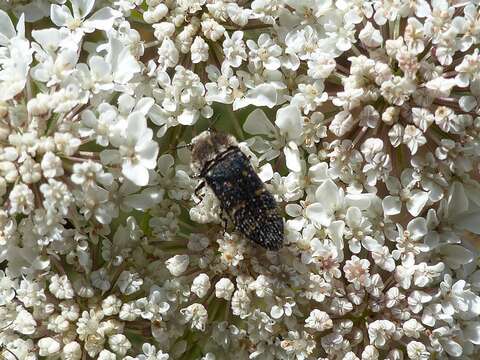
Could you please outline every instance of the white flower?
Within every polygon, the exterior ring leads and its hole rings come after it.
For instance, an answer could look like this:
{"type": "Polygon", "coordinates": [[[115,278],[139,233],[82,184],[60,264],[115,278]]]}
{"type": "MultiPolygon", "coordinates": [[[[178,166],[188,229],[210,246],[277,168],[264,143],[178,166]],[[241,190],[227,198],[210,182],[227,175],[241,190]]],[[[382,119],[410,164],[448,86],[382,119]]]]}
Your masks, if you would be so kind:
{"type": "Polygon", "coordinates": [[[292,331],[288,331],[288,338],[281,341],[280,345],[288,354],[294,358],[301,359],[307,359],[312,353],[315,346],[315,342],[310,336],[307,332],[292,331]]]}
{"type": "MultiPolygon", "coordinates": [[[[42,177],[41,165],[35,162],[32,158],[28,157],[22,164],[19,168],[18,171],[21,176],[24,183],[29,184],[38,182],[42,177]]],[[[61,168],[61,172],[63,173],[63,168],[61,168]]]]}
{"type": "Polygon", "coordinates": [[[193,281],[191,288],[191,291],[197,295],[200,298],[204,297],[208,292],[210,288],[210,281],[208,275],[204,273],[197,275],[193,281]]]}
{"type": "Polygon", "coordinates": [[[179,60],[179,52],[174,43],[170,38],[166,37],[162,42],[161,46],[158,49],[158,53],[159,57],[158,61],[160,69],[165,70],[169,68],[172,68],[176,66],[179,60]]]}
{"type": "Polygon", "coordinates": [[[324,86],[323,81],[318,80],[311,84],[299,84],[298,88],[299,92],[292,98],[291,103],[303,109],[304,114],[307,114],[315,110],[323,103],[328,99],[328,94],[324,90],[324,86]]]}
{"type": "Polygon", "coordinates": [[[395,76],[392,78],[382,83],[380,91],[382,95],[388,103],[395,105],[400,106],[408,99],[415,89],[415,85],[412,80],[404,77],[395,76]]]}
{"type": "Polygon", "coordinates": [[[424,287],[433,282],[433,280],[441,275],[445,267],[444,263],[440,263],[430,266],[428,266],[424,261],[416,266],[414,276],[414,281],[415,285],[420,287],[424,287]]]}
{"type": "Polygon", "coordinates": [[[429,81],[425,84],[425,87],[430,90],[430,95],[433,96],[449,96],[452,89],[456,84],[456,83],[455,79],[448,79],[441,77],[436,77],[436,78],[429,81]]]}
{"type": "Polygon", "coordinates": [[[422,342],[412,341],[407,344],[407,352],[409,359],[416,360],[426,360],[431,358],[430,356],[431,354],[427,351],[425,346],[422,342]]]}
{"type": "Polygon", "coordinates": [[[58,299],[72,299],[75,294],[72,286],[69,280],[66,275],[58,276],[56,273],[50,280],[49,291],[58,299]]]}
{"type": "Polygon", "coordinates": [[[175,255],[166,261],[165,264],[170,273],[175,276],[179,276],[185,272],[189,264],[189,256],[187,255],[175,255]]]}
{"type": "Polygon", "coordinates": [[[398,236],[395,240],[397,242],[396,246],[396,250],[392,250],[392,254],[395,259],[402,258],[404,261],[408,259],[409,262],[413,255],[418,255],[422,251],[426,249],[419,241],[428,233],[426,222],[424,218],[418,217],[420,218],[415,218],[408,223],[406,231],[401,225],[397,224],[398,236]]]}
{"type": "Polygon", "coordinates": [[[427,130],[434,121],[434,117],[432,113],[426,109],[422,108],[420,108],[414,107],[416,108],[412,108],[412,113],[413,121],[418,128],[424,132],[427,130]]]}
{"type": "Polygon", "coordinates": [[[80,360],[82,355],[82,352],[81,347],[79,343],[75,341],[73,341],[68,343],[63,347],[61,357],[62,355],[62,359],[67,360],[80,360]]]}
{"type": "Polygon", "coordinates": [[[119,318],[125,321],[133,321],[139,316],[139,312],[134,302],[130,303],[123,303],[119,313],[119,318]]]}
{"type": "Polygon", "coordinates": [[[371,282],[369,271],[370,264],[367,259],[361,259],[356,256],[352,256],[351,260],[347,260],[343,269],[346,279],[354,285],[357,289],[361,287],[368,287],[371,282]]]}
{"type": "Polygon", "coordinates": [[[432,296],[425,292],[417,290],[414,290],[407,299],[410,310],[415,314],[419,313],[423,308],[424,304],[429,302],[432,300],[432,296]]]}
{"type": "Polygon", "coordinates": [[[104,268],[100,268],[100,269],[93,271],[90,276],[91,283],[94,287],[102,290],[103,291],[107,291],[111,286],[106,269],[104,268]]]}
{"type": "Polygon", "coordinates": [[[68,156],[73,155],[77,150],[81,143],[79,139],[75,137],[71,134],[66,132],[65,133],[57,132],[54,135],[54,140],[56,149],[60,152],[68,156]]]}
{"type": "Polygon", "coordinates": [[[34,195],[28,186],[22,183],[17,183],[19,184],[15,185],[9,195],[10,205],[11,203],[10,213],[14,214],[17,213],[29,214],[33,210],[34,206],[34,195]]]}
{"type": "Polygon", "coordinates": [[[355,355],[356,354],[352,352],[348,352],[343,358],[343,360],[360,360],[360,358],[355,355]]]}
{"type": "Polygon", "coordinates": [[[292,316],[293,310],[292,310],[294,306],[296,306],[295,302],[289,301],[288,301],[283,304],[279,305],[275,305],[271,307],[270,312],[270,316],[275,320],[277,320],[283,317],[284,315],[288,317],[292,316]]]}
{"type": "MultiPolygon", "coordinates": [[[[86,18],[92,10],[95,4],[94,0],[80,1],[82,0],[71,0],[72,12],[68,7],[52,4],[50,16],[54,24],[58,26],[67,28],[74,33],[74,38],[76,40],[82,37],[84,33],[92,33],[95,29],[106,30],[111,28],[115,19],[119,16],[118,12],[108,7],[105,7],[97,11],[87,19],[86,18]]],[[[74,42],[69,45],[75,44],[74,42]]]]}
{"type": "Polygon", "coordinates": [[[365,140],[360,148],[366,163],[363,168],[363,170],[367,177],[366,181],[368,185],[375,186],[379,179],[385,179],[387,175],[392,169],[392,162],[389,154],[384,153],[384,144],[382,140],[377,138],[370,138],[365,140]]]}
{"type": "Polygon", "coordinates": [[[32,59],[32,51],[30,48],[29,43],[25,38],[25,32],[24,15],[20,16],[17,25],[16,31],[9,16],[2,10],[0,10],[0,24],[3,24],[0,28],[0,48],[2,53],[0,56],[0,62],[2,65],[0,71],[0,83],[2,90],[0,97],[0,101],[4,101],[9,100],[22,91],[26,85],[27,77],[32,59]]]}
{"type": "Polygon", "coordinates": [[[15,292],[16,284],[3,270],[0,270],[0,306],[4,306],[8,303],[13,299],[15,298],[15,292]]]}
{"type": "Polygon", "coordinates": [[[284,155],[285,153],[287,167],[291,170],[297,172],[301,170],[300,155],[297,143],[299,142],[303,126],[303,122],[299,108],[295,105],[289,105],[278,110],[277,113],[275,123],[280,129],[280,134],[283,135],[288,142],[284,149],[284,155]]]}
{"type": "MultiPolygon", "coordinates": [[[[355,120],[351,114],[346,111],[342,111],[337,113],[332,121],[329,126],[329,130],[336,135],[340,137],[344,135],[353,128],[354,124],[355,124],[355,120]]],[[[336,100],[336,104],[340,104],[340,102],[336,100]]],[[[359,92],[358,95],[362,95],[359,92]]]]}
{"type": "Polygon", "coordinates": [[[374,28],[371,23],[372,22],[367,22],[366,26],[361,30],[359,34],[359,38],[366,46],[374,48],[380,46],[383,42],[383,38],[379,30],[374,28]]]}
{"type": "Polygon", "coordinates": [[[342,19],[335,13],[326,19],[325,30],[327,35],[333,43],[338,50],[342,51],[346,51],[350,49],[352,44],[355,40],[355,27],[353,23],[343,23],[342,19]]]}
{"type": "Polygon", "coordinates": [[[60,351],[61,347],[61,344],[56,340],[50,337],[46,337],[42,338],[38,341],[39,351],[40,356],[51,356],[56,354],[60,351]]]}
{"type": "Polygon", "coordinates": [[[120,310],[122,305],[122,302],[116,295],[112,294],[105,298],[102,302],[102,309],[105,315],[110,316],[116,314],[118,314],[120,310]]]}
{"type": "Polygon", "coordinates": [[[318,226],[328,227],[335,219],[335,212],[339,210],[343,210],[344,202],[344,194],[343,189],[339,189],[335,183],[329,179],[321,184],[315,191],[315,198],[319,202],[314,202],[307,207],[305,216],[318,226]]]}
{"type": "MultiPolygon", "coordinates": [[[[273,280],[268,277],[264,275],[259,275],[256,280],[250,283],[248,287],[250,291],[251,290],[255,291],[256,296],[260,298],[268,297],[273,295],[273,289],[272,291],[273,284],[273,280]]],[[[233,286],[232,289],[233,291],[233,286]]]]}
{"type": "Polygon", "coordinates": [[[395,324],[388,320],[376,320],[369,324],[368,325],[368,332],[370,343],[378,347],[383,347],[389,339],[393,337],[395,333],[396,329],[395,324]]]}
{"type": "Polygon", "coordinates": [[[228,266],[238,266],[244,258],[244,254],[246,250],[245,246],[245,242],[239,240],[239,236],[226,235],[223,239],[216,239],[219,244],[219,250],[222,262],[228,266]]]}
{"type": "Polygon", "coordinates": [[[408,319],[403,325],[403,329],[405,333],[406,336],[414,338],[419,338],[421,334],[425,329],[416,319],[408,319]]]}
{"type": "Polygon", "coordinates": [[[55,315],[50,317],[49,322],[47,327],[48,329],[57,333],[62,333],[68,330],[70,324],[67,319],[66,319],[61,315],[55,315]]]}
{"type": "Polygon", "coordinates": [[[171,38],[175,31],[175,26],[173,23],[167,22],[162,22],[160,23],[152,24],[152,28],[154,29],[154,35],[157,40],[161,43],[162,43],[165,38],[171,38]]]}
{"type": "Polygon", "coordinates": [[[253,64],[257,68],[263,67],[268,70],[277,70],[281,66],[280,57],[282,53],[281,47],[274,42],[268,34],[262,33],[258,39],[258,44],[251,40],[247,40],[247,45],[249,49],[249,57],[253,64]]]}
{"type": "Polygon", "coordinates": [[[462,62],[454,68],[458,73],[455,79],[457,85],[461,87],[467,87],[471,81],[479,80],[480,66],[480,54],[478,48],[474,50],[473,54],[468,54],[464,56],[462,62]]]}
{"type": "Polygon", "coordinates": [[[115,144],[119,144],[119,154],[122,159],[122,172],[128,180],[139,186],[143,186],[147,184],[149,180],[149,170],[154,169],[156,165],[156,161],[159,149],[157,143],[152,140],[153,136],[153,131],[147,127],[147,121],[142,113],[137,111],[128,115],[125,131],[125,135],[115,140],[115,144]]]}
{"type": "Polygon", "coordinates": [[[31,335],[36,331],[37,323],[31,314],[27,311],[21,306],[18,306],[16,310],[17,314],[13,324],[13,330],[25,335],[31,335]]]}
{"type": "Polygon", "coordinates": [[[329,77],[331,73],[335,70],[336,64],[335,60],[329,55],[325,54],[321,51],[317,51],[312,54],[311,59],[309,59],[307,63],[308,65],[307,75],[308,75],[314,79],[325,79],[329,77]]]}
{"type": "Polygon", "coordinates": [[[420,146],[424,145],[427,141],[425,137],[423,136],[423,132],[416,127],[412,125],[407,125],[404,130],[403,137],[403,142],[407,145],[410,150],[411,154],[414,155],[417,151],[420,146]]]}
{"type": "Polygon", "coordinates": [[[235,289],[234,285],[233,284],[230,279],[226,278],[221,278],[215,285],[215,293],[217,298],[222,298],[229,301],[235,289]]]}
{"type": "Polygon", "coordinates": [[[122,293],[128,295],[132,294],[138,291],[143,284],[143,280],[138,273],[134,273],[129,271],[122,271],[118,279],[117,285],[122,293]]]}
{"type": "Polygon", "coordinates": [[[362,353],[362,355],[361,359],[364,360],[378,360],[379,358],[379,353],[377,349],[372,345],[367,345],[362,353]]]}
{"type": "Polygon", "coordinates": [[[79,164],[77,163],[73,165],[73,172],[71,176],[71,180],[76,184],[86,186],[94,186],[96,182],[97,182],[107,187],[111,185],[113,181],[113,175],[110,173],[104,171],[101,164],[91,161],[87,161],[79,164]]]}
{"type": "Polygon", "coordinates": [[[167,15],[169,10],[167,6],[168,5],[162,4],[164,3],[159,3],[159,4],[148,10],[143,13],[143,17],[146,22],[150,24],[158,22],[162,19],[167,15]]]}
{"type": "Polygon", "coordinates": [[[69,207],[73,201],[73,197],[65,183],[57,181],[53,179],[49,179],[47,183],[40,185],[40,191],[44,198],[44,207],[50,212],[57,212],[63,216],[67,215],[69,207]]]}
{"type": "Polygon", "coordinates": [[[340,247],[337,247],[333,242],[327,239],[322,242],[317,239],[313,239],[310,245],[312,250],[312,254],[306,253],[302,254],[302,263],[319,263],[323,269],[322,269],[327,277],[331,278],[332,277],[336,278],[340,277],[341,273],[339,269],[339,262],[343,257],[343,253],[339,253],[340,247]]]}
{"type": "Polygon", "coordinates": [[[408,24],[405,29],[405,42],[410,50],[415,54],[419,54],[425,49],[424,42],[424,26],[420,21],[413,17],[408,17],[408,24]]]}
{"type": "Polygon", "coordinates": [[[126,353],[132,346],[130,342],[125,335],[121,334],[116,334],[109,337],[108,342],[110,347],[116,354],[120,356],[124,356],[126,353]]]}
{"type": "Polygon", "coordinates": [[[393,257],[390,253],[389,248],[385,246],[381,247],[379,247],[372,250],[371,254],[373,259],[374,259],[376,265],[385,270],[391,272],[395,269],[395,261],[393,257]]]}
{"type": "Polygon", "coordinates": [[[217,41],[223,36],[225,32],[225,28],[214,20],[210,18],[205,20],[201,22],[202,31],[206,38],[207,38],[212,41],[217,41]]]}
{"type": "Polygon", "coordinates": [[[250,315],[251,307],[251,300],[248,295],[246,291],[242,289],[237,289],[233,294],[231,301],[232,313],[239,316],[239,317],[244,319],[250,315]]]}
{"type": "Polygon", "coordinates": [[[132,359],[141,360],[167,360],[169,359],[169,355],[164,353],[160,350],[157,351],[155,346],[148,343],[143,343],[142,348],[143,354],[141,354],[134,358],[128,356],[124,359],[129,360],[134,360],[132,359]]]}
{"type": "Polygon", "coordinates": [[[208,56],[209,47],[208,45],[202,37],[196,36],[191,46],[191,59],[194,64],[207,61],[209,54],[208,56]]]}
{"type": "Polygon", "coordinates": [[[67,302],[61,302],[59,306],[61,310],[61,314],[64,318],[69,320],[70,321],[74,321],[78,319],[79,315],[79,308],[78,304],[71,302],[65,301],[67,302]]]}
{"type": "Polygon", "coordinates": [[[443,281],[440,285],[441,294],[447,295],[442,303],[443,311],[447,314],[452,315],[455,311],[467,318],[472,318],[480,314],[480,296],[477,295],[468,288],[467,289],[465,280],[459,280],[454,283],[450,275],[446,274],[443,281]]]}
{"type": "Polygon", "coordinates": [[[386,184],[388,189],[392,195],[389,195],[384,198],[382,204],[384,211],[386,215],[394,215],[400,213],[404,201],[408,211],[413,216],[418,216],[426,205],[428,200],[428,192],[418,189],[413,189],[416,184],[416,180],[413,176],[413,172],[411,169],[407,169],[402,172],[400,181],[396,178],[391,177],[387,179],[386,184]]]}
{"type": "Polygon", "coordinates": [[[191,322],[191,327],[201,331],[205,331],[205,328],[208,315],[207,311],[202,304],[195,303],[185,308],[180,310],[180,312],[183,316],[186,323],[191,322]]]}
{"type": "Polygon", "coordinates": [[[226,62],[231,66],[235,68],[240,66],[242,62],[247,58],[246,49],[245,45],[243,41],[243,32],[239,31],[235,31],[231,37],[225,32],[225,39],[223,43],[223,48],[226,58],[226,62]]]}
{"type": "Polygon", "coordinates": [[[254,135],[264,135],[268,137],[275,137],[278,131],[265,114],[261,109],[254,109],[249,115],[243,125],[243,129],[248,133],[254,135]]]}
{"type": "Polygon", "coordinates": [[[300,138],[303,126],[303,123],[300,111],[297,106],[290,105],[290,106],[282,108],[277,111],[275,123],[280,130],[280,132],[286,139],[295,141],[300,138]]]}
{"type": "Polygon", "coordinates": [[[329,316],[326,312],[317,309],[313,309],[310,313],[309,317],[305,320],[305,327],[311,328],[317,331],[322,332],[333,327],[333,323],[329,316]]]}
{"type": "Polygon", "coordinates": [[[114,360],[117,358],[115,354],[108,350],[104,349],[105,350],[101,350],[97,358],[100,360],[114,360]]]}

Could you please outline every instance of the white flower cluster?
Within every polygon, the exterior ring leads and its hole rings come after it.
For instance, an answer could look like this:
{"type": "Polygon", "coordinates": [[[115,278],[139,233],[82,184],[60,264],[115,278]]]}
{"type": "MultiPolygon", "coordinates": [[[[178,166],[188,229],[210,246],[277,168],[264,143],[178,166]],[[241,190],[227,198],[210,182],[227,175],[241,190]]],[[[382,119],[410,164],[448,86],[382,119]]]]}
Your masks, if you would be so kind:
{"type": "Polygon", "coordinates": [[[237,359],[280,360],[376,360],[479,359],[480,355],[480,9],[479,0],[252,0],[9,0],[0,3],[0,201],[0,357],[9,360],[57,359],[202,360],[237,359]],[[190,169],[190,139],[211,124],[236,136],[260,176],[278,202],[285,224],[284,248],[272,253],[247,241],[229,225],[224,232],[219,202],[207,187],[199,200],[194,191],[199,181],[190,169]]]}

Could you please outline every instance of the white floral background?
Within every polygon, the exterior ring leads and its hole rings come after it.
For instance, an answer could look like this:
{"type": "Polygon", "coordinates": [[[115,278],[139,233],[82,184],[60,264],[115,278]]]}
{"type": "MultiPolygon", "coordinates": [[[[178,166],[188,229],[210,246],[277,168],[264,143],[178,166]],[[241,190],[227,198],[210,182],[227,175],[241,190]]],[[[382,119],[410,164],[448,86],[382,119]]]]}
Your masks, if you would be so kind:
{"type": "Polygon", "coordinates": [[[0,4],[0,184],[0,357],[6,360],[154,359],[318,359],[373,360],[480,359],[480,175],[480,5],[478,0],[238,0],[4,0],[0,4]],[[215,128],[233,134],[276,199],[285,222],[285,245],[279,252],[269,252],[242,238],[230,225],[224,234],[218,201],[206,188],[201,201],[192,194],[199,181],[190,169],[190,139],[213,123],[215,128]]]}

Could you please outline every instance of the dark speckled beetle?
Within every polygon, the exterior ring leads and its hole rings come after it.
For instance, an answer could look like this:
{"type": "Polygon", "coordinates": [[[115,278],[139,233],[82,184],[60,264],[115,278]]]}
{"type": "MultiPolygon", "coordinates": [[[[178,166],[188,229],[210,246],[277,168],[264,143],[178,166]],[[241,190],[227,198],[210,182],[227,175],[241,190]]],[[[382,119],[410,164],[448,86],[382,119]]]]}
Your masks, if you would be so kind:
{"type": "Polygon", "coordinates": [[[236,229],[250,240],[270,250],[278,250],[282,246],[284,235],[284,228],[283,219],[279,215],[276,202],[252,167],[248,158],[238,147],[236,139],[231,135],[207,130],[192,139],[192,170],[204,180],[197,189],[198,190],[206,184],[211,188],[220,202],[222,211],[226,213],[234,224],[236,229]]]}

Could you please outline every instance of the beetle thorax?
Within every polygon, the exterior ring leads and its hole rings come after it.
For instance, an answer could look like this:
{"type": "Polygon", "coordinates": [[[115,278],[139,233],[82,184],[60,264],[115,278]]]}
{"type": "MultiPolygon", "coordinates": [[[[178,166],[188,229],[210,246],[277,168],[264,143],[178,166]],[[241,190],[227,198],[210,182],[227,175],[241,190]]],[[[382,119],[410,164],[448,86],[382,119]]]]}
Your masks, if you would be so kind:
{"type": "Polygon", "coordinates": [[[215,132],[207,130],[192,139],[193,150],[192,148],[192,163],[191,165],[192,169],[196,174],[200,174],[207,165],[215,160],[215,158],[223,153],[233,146],[237,146],[237,141],[233,136],[228,134],[215,132]]]}

